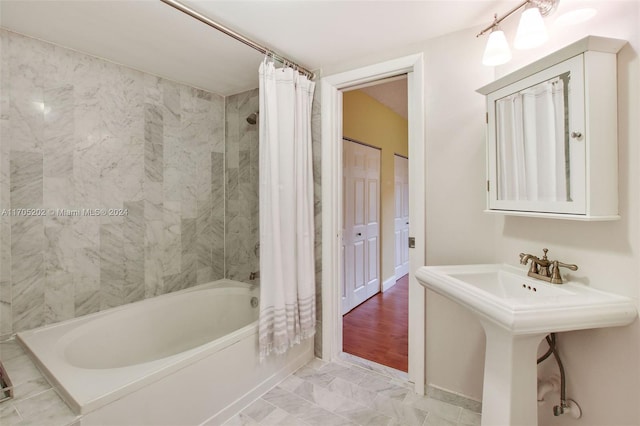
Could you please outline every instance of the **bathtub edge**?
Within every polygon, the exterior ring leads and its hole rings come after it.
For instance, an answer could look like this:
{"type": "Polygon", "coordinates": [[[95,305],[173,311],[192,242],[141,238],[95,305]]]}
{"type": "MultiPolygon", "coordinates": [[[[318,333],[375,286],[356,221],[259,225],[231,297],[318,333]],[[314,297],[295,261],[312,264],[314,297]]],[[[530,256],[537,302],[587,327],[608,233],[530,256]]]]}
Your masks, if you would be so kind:
{"type": "Polygon", "coordinates": [[[27,354],[30,359],[48,383],[69,407],[76,416],[81,415],[81,406],[64,388],[41,360],[38,356],[36,356],[29,346],[22,338],[18,332],[15,336],[15,338],[18,344],[27,354]]]}

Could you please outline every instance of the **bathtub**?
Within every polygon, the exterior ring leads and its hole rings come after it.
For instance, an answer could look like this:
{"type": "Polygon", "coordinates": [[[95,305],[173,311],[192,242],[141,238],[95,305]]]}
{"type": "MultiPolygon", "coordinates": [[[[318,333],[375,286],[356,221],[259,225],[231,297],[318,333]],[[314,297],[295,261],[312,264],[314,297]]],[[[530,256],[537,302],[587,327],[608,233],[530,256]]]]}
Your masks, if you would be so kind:
{"type": "Polygon", "coordinates": [[[80,419],[80,425],[213,425],[222,423],[289,374],[313,358],[312,338],[296,346],[284,356],[272,357],[261,364],[258,359],[257,326],[258,308],[251,305],[252,298],[259,296],[259,290],[247,284],[228,280],[221,280],[63,322],[19,333],[16,337],[38,367],[80,419]]]}

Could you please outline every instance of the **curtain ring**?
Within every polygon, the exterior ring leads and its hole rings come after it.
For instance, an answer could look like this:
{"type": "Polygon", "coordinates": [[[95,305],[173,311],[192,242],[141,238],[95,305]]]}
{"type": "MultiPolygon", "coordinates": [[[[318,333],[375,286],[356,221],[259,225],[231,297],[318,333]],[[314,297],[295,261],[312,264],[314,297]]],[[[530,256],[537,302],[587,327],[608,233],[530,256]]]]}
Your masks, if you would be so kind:
{"type": "Polygon", "coordinates": [[[274,60],[274,56],[272,51],[268,50],[265,55],[265,61],[270,64],[273,64],[274,60]]]}

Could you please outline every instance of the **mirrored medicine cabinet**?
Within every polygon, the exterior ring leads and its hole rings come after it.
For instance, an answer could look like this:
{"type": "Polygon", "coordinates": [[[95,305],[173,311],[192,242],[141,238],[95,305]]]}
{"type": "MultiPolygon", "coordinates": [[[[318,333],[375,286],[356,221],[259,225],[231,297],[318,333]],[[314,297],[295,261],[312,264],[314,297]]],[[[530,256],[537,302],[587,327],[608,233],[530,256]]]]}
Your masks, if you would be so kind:
{"type": "Polygon", "coordinates": [[[627,41],[600,37],[589,36],[477,90],[487,98],[487,212],[514,215],[580,220],[618,220],[617,84],[616,61],[618,52],[627,41]]]}

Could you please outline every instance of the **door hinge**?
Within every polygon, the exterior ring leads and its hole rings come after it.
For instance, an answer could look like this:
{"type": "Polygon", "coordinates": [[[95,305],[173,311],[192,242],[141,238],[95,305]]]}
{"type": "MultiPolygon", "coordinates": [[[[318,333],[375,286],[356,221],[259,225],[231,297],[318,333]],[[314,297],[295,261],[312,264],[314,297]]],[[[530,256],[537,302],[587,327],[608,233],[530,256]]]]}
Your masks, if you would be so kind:
{"type": "Polygon", "coordinates": [[[487,182],[486,189],[487,187],[487,192],[490,192],[490,180],[487,180],[486,184],[487,182]]]}
{"type": "Polygon", "coordinates": [[[415,237],[409,237],[408,240],[408,247],[411,248],[415,248],[415,237]]]}
{"type": "Polygon", "coordinates": [[[486,112],[485,114],[485,118],[487,125],[488,123],[488,112],[486,112]]]}

